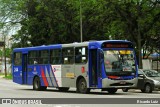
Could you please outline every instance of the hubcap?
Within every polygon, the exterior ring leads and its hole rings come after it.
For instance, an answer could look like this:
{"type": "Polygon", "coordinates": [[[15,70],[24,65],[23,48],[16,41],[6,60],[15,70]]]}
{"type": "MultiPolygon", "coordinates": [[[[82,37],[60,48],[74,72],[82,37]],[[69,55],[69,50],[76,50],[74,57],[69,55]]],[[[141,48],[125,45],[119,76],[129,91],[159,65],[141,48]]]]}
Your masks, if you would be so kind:
{"type": "Polygon", "coordinates": [[[148,84],[146,87],[146,92],[149,92],[150,90],[150,86],[148,84]]]}
{"type": "Polygon", "coordinates": [[[81,82],[81,90],[84,91],[86,87],[84,82],[81,82]]]}
{"type": "Polygon", "coordinates": [[[35,87],[37,90],[38,86],[39,83],[37,79],[35,81],[35,87]]]}

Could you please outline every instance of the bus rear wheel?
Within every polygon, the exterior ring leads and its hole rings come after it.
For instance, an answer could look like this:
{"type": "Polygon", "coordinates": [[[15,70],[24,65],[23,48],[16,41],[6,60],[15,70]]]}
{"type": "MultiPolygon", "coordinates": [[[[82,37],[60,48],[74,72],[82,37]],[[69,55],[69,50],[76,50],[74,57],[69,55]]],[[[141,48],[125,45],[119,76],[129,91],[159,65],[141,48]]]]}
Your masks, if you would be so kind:
{"type": "Polygon", "coordinates": [[[87,84],[84,78],[81,78],[78,83],[77,88],[77,92],[85,94],[90,92],[90,90],[91,89],[87,88],[87,84]]]}
{"type": "Polygon", "coordinates": [[[114,88],[110,88],[106,90],[108,91],[108,93],[112,94],[116,93],[118,89],[114,88]]]}
{"type": "Polygon", "coordinates": [[[41,91],[42,89],[42,91],[47,89],[47,87],[45,86],[41,86],[40,78],[39,77],[35,77],[33,81],[33,90],[41,91]]]}

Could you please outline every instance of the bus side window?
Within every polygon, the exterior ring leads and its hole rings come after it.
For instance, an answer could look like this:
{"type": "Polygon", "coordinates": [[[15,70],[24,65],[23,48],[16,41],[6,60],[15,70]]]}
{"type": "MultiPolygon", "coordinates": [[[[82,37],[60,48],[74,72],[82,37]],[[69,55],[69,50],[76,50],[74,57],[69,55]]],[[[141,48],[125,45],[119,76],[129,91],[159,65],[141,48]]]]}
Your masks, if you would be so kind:
{"type": "Polygon", "coordinates": [[[75,63],[86,63],[87,61],[88,54],[87,47],[76,47],[75,50],[75,63]]]}
{"type": "Polygon", "coordinates": [[[62,56],[63,60],[63,64],[73,64],[74,62],[74,48],[72,47],[68,48],[63,48],[62,51],[63,55],[62,53],[63,58],[62,56]]]}
{"type": "Polygon", "coordinates": [[[49,62],[49,50],[41,50],[40,53],[40,62],[38,63],[43,64],[48,64],[49,62]]]}
{"type": "Polygon", "coordinates": [[[61,64],[61,49],[54,49],[49,52],[51,52],[50,55],[50,63],[53,64],[61,64]]]}
{"type": "Polygon", "coordinates": [[[15,66],[20,65],[22,64],[22,53],[18,52],[14,53],[14,65],[17,65],[15,66]]]}
{"type": "Polygon", "coordinates": [[[39,51],[30,51],[28,57],[28,64],[31,65],[39,64],[39,51]]]}

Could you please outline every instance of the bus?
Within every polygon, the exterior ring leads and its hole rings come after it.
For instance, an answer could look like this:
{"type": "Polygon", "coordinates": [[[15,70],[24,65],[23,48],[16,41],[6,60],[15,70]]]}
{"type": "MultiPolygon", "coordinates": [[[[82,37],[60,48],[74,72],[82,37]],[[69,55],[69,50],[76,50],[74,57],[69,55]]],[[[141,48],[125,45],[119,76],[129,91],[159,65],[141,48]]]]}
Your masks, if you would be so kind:
{"type": "Polygon", "coordinates": [[[91,89],[102,89],[102,91],[108,91],[108,93],[116,93],[118,89],[136,87],[138,79],[138,67],[135,53],[133,44],[129,41],[123,40],[104,40],[102,41],[91,41],[79,43],[62,44],[37,46],[33,47],[19,48],[14,48],[12,56],[12,64],[13,82],[20,84],[33,85],[33,90],[46,90],[47,87],[53,87],[58,89],[61,91],[68,91],[71,87],[76,89],[77,92],[82,93],[89,93],[91,89]]]}

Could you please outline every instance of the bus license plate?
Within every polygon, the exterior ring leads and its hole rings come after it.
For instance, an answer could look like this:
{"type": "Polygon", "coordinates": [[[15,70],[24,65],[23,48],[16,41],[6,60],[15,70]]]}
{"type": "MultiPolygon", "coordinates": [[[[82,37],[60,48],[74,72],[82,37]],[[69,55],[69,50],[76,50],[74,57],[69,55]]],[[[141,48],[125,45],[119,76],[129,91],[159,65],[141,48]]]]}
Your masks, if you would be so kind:
{"type": "Polygon", "coordinates": [[[121,81],[120,84],[126,84],[126,82],[125,81],[121,81]]]}

